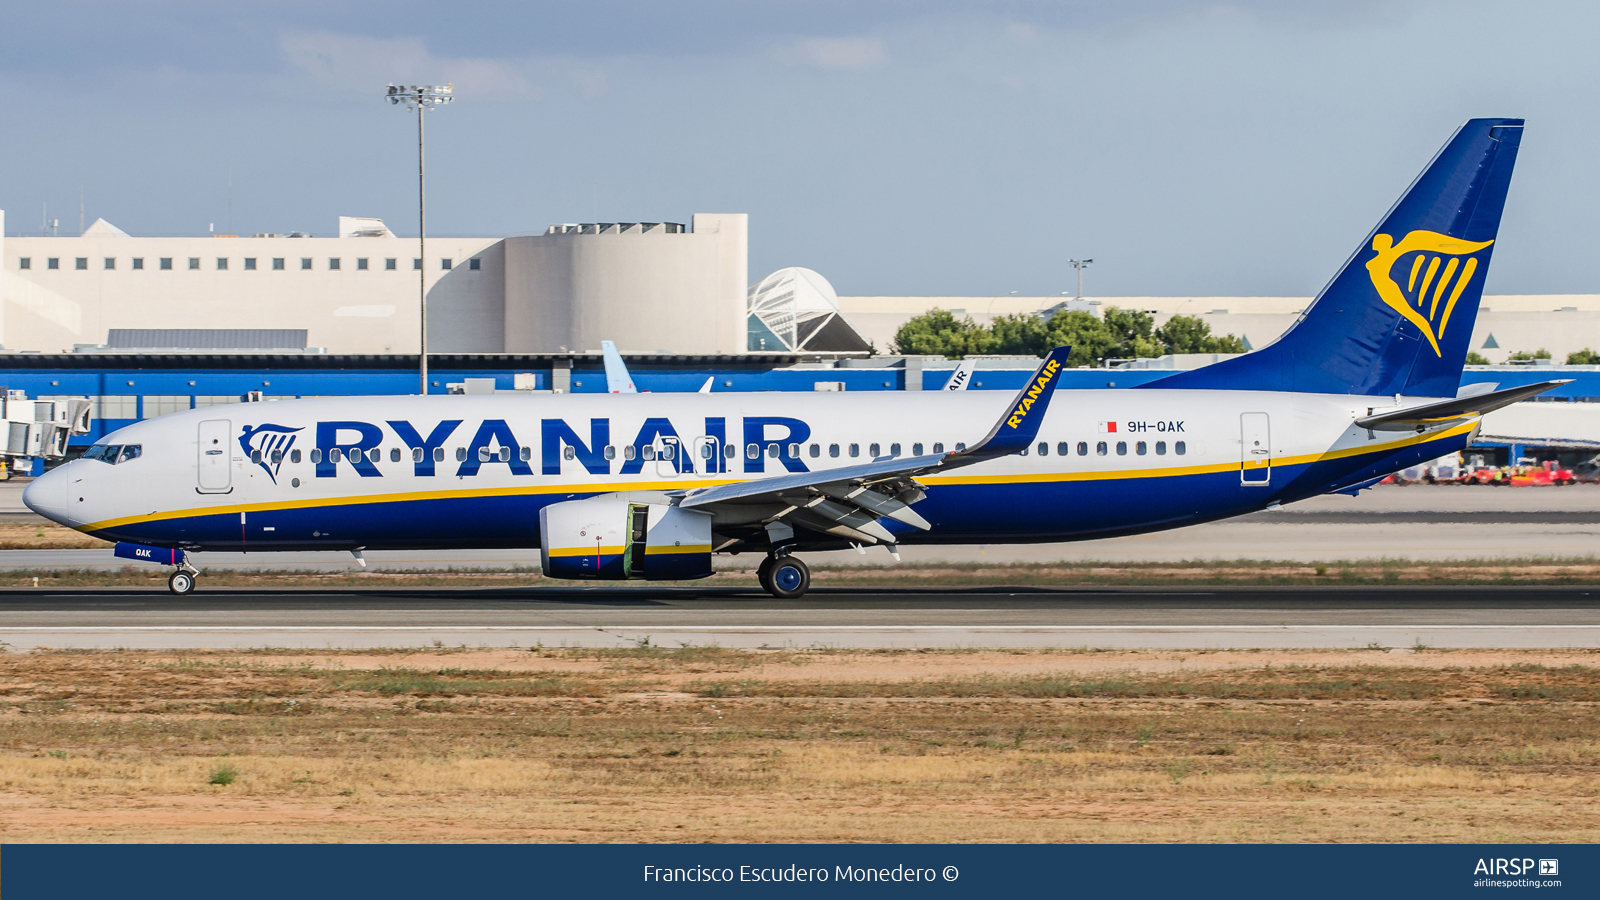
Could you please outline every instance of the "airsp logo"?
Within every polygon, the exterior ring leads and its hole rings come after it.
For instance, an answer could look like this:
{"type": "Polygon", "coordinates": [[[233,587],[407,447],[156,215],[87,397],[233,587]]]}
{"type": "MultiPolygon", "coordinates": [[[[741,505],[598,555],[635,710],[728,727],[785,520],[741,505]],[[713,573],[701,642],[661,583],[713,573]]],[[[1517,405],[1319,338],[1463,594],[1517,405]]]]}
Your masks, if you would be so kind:
{"type": "MultiPolygon", "coordinates": [[[[1528,858],[1480,858],[1474,870],[1474,875],[1503,875],[1520,876],[1532,873],[1535,865],[1535,860],[1528,858]]],[[[1554,859],[1542,859],[1538,861],[1539,875],[1558,875],[1558,861],[1554,859]]]]}
{"type": "Polygon", "coordinates": [[[1418,328],[1428,340],[1438,356],[1443,356],[1439,345],[1456,304],[1478,268],[1478,260],[1472,254],[1489,246],[1494,241],[1470,242],[1432,231],[1418,230],[1409,233],[1397,243],[1387,233],[1374,236],[1372,247],[1376,255],[1366,263],[1371,281],[1384,302],[1418,328]],[[1404,290],[1394,279],[1393,268],[1400,258],[1413,254],[1404,290]]]}

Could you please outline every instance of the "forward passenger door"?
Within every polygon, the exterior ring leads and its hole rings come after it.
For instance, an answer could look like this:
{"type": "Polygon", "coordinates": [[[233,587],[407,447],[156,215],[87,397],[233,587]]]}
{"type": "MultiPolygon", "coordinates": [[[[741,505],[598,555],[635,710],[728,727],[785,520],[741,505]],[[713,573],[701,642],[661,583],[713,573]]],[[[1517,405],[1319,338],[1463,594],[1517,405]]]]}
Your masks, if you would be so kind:
{"type": "Polygon", "coordinates": [[[203,420],[198,427],[198,459],[197,466],[198,490],[203,493],[228,493],[231,489],[231,462],[230,443],[232,435],[231,420],[203,420]]]}

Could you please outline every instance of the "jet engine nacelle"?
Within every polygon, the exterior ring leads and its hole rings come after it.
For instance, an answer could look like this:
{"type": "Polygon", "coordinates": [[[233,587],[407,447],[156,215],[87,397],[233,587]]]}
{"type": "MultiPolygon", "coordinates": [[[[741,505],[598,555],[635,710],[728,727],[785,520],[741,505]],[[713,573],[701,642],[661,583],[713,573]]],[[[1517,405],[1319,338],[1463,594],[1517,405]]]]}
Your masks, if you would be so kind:
{"type": "Polygon", "coordinates": [[[662,504],[631,501],[624,498],[605,497],[561,502],[544,507],[540,512],[542,572],[551,578],[618,580],[626,579],[675,580],[703,578],[712,575],[711,514],[662,504]]]}

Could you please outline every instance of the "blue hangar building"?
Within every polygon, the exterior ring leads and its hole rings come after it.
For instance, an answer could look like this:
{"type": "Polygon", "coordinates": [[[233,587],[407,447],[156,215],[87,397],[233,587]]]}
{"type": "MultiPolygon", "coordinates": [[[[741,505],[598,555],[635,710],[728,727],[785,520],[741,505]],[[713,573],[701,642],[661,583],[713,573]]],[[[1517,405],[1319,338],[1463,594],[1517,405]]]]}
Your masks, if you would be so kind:
{"type": "MultiPolygon", "coordinates": [[[[101,436],[138,420],[193,408],[249,401],[329,396],[415,394],[419,385],[416,354],[199,353],[0,353],[0,385],[40,400],[87,396],[95,402],[92,432],[72,438],[71,446],[81,451],[101,436]]],[[[626,361],[641,392],[696,392],[711,378],[713,391],[893,391],[942,389],[956,364],[938,357],[873,357],[778,353],[746,353],[725,355],[627,355],[626,361]]],[[[604,393],[607,388],[600,354],[430,354],[430,394],[541,391],[604,393]]],[[[1600,402],[1600,366],[1472,366],[1463,371],[1463,384],[1495,381],[1502,388],[1561,378],[1574,379],[1537,402],[1600,402]]],[[[1153,383],[1182,370],[1169,368],[1082,368],[1063,371],[1060,389],[1124,388],[1153,383]]],[[[980,358],[971,389],[1014,392],[1024,384],[1037,362],[1029,357],[980,358]]]]}

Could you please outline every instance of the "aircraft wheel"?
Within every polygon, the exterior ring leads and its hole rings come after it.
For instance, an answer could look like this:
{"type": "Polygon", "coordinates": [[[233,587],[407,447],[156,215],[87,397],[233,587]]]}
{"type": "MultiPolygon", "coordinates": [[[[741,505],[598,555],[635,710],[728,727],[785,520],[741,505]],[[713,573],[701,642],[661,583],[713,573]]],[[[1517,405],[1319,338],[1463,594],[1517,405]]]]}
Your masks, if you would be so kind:
{"type": "Polygon", "coordinates": [[[776,560],[771,568],[767,588],[772,595],[780,599],[794,599],[804,595],[809,587],[810,575],[808,567],[798,557],[786,556],[776,560]]]}
{"type": "Polygon", "coordinates": [[[175,595],[185,595],[190,593],[195,589],[196,583],[195,577],[189,573],[181,570],[173,573],[169,578],[169,590],[175,595]]]}
{"type": "Polygon", "coordinates": [[[774,557],[768,556],[758,565],[757,574],[758,583],[763,590],[769,593],[774,593],[774,588],[771,578],[773,568],[777,561],[774,557]]]}

